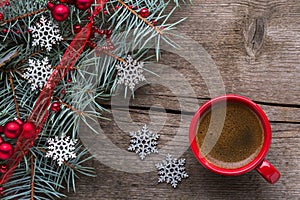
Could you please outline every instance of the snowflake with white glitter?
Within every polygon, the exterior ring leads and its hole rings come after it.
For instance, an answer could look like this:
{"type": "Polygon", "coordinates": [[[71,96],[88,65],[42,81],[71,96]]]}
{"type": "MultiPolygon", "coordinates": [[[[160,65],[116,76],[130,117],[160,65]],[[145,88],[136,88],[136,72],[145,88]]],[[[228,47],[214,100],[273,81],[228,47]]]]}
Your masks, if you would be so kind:
{"type": "Polygon", "coordinates": [[[169,153],[166,158],[166,160],[163,160],[162,163],[160,163],[156,164],[156,168],[160,171],[158,173],[160,177],[159,178],[158,182],[165,182],[170,184],[174,187],[172,188],[176,188],[178,183],[184,178],[186,178],[189,176],[188,175],[185,171],[185,159],[182,159],[182,158],[178,160],[174,158],[169,153]]]}
{"type": "Polygon", "coordinates": [[[128,149],[130,151],[134,151],[139,155],[142,160],[148,155],[151,153],[158,153],[157,146],[157,139],[159,139],[159,134],[155,133],[153,133],[150,131],[149,130],[146,124],[145,124],[141,130],[138,130],[138,132],[130,132],[131,140],[130,139],[131,144],[128,149]]]}
{"type": "Polygon", "coordinates": [[[62,165],[64,161],[66,161],[70,158],[76,158],[76,155],[74,151],[75,150],[75,146],[77,142],[77,139],[70,139],[70,137],[68,135],[67,137],[63,136],[60,138],[59,139],[56,135],[55,139],[52,138],[48,139],[49,148],[48,146],[49,151],[46,153],[46,157],[51,157],[54,159],[52,160],[57,160],[58,165],[60,166],[62,165]]]}
{"type": "Polygon", "coordinates": [[[127,87],[128,86],[132,91],[133,92],[135,85],[142,81],[144,81],[146,80],[143,74],[143,70],[144,64],[143,62],[138,62],[137,60],[133,60],[133,58],[129,55],[128,55],[125,63],[123,63],[116,65],[116,67],[118,71],[118,75],[119,79],[118,80],[118,84],[123,84],[127,87]]]}
{"type": "Polygon", "coordinates": [[[29,30],[32,31],[32,35],[34,39],[32,45],[35,46],[40,45],[41,47],[45,47],[49,52],[52,48],[52,45],[57,43],[59,41],[63,40],[63,39],[59,33],[59,31],[58,26],[51,21],[49,21],[43,16],[42,16],[36,26],[29,27],[29,30]]]}
{"type": "Polygon", "coordinates": [[[31,88],[32,90],[36,90],[38,88],[43,88],[44,84],[45,84],[52,73],[53,71],[50,64],[47,63],[49,62],[47,57],[46,57],[41,60],[37,60],[29,59],[29,66],[30,66],[23,75],[24,78],[28,80],[29,83],[31,83],[31,88]]]}

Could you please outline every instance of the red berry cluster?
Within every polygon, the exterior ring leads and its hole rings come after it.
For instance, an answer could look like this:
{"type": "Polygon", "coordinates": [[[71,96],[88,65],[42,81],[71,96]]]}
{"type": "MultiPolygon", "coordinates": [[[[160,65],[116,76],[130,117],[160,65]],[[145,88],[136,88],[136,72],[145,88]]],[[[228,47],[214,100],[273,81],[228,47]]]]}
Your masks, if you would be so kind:
{"type": "MultiPolygon", "coordinates": [[[[0,126],[0,132],[2,132],[6,138],[10,139],[14,139],[18,138],[21,133],[24,138],[29,138],[34,137],[35,133],[35,127],[32,123],[28,122],[24,123],[20,119],[16,119],[16,120],[8,122],[4,126],[0,126]]],[[[13,155],[14,149],[13,145],[8,142],[5,142],[1,136],[0,138],[0,160],[6,160],[10,158],[13,155]]]]}
{"type": "Polygon", "coordinates": [[[80,9],[81,10],[86,10],[92,6],[93,0],[59,0],[60,3],[59,4],[55,4],[52,2],[51,1],[47,3],[47,7],[50,11],[51,9],[51,14],[54,19],[58,21],[64,21],[68,18],[70,13],[69,8],[66,4],[70,4],[71,5],[75,4],[76,8],[80,9]]]}

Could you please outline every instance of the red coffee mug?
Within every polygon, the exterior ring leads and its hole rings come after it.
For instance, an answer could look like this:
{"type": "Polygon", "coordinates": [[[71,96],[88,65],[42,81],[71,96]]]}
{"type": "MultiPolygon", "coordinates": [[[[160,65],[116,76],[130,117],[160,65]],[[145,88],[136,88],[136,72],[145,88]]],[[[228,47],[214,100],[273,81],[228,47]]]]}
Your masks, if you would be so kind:
{"type": "Polygon", "coordinates": [[[260,173],[262,177],[272,184],[278,181],[280,177],[280,172],[268,162],[265,158],[270,146],[272,134],[270,124],[268,119],[266,115],[262,109],[256,104],[251,100],[241,96],[235,95],[226,95],[217,97],[210,100],[204,104],[198,109],[193,118],[190,125],[189,133],[190,145],[193,152],[195,156],[202,165],[209,170],[218,174],[229,176],[235,176],[243,174],[255,169],[260,173]],[[263,145],[261,150],[255,159],[246,165],[239,168],[231,169],[222,168],[215,165],[209,162],[201,153],[199,149],[198,145],[196,141],[196,136],[199,120],[205,112],[209,110],[213,104],[224,102],[231,101],[242,103],[251,109],[256,113],[260,120],[262,124],[264,131],[264,140],[263,145]]]}

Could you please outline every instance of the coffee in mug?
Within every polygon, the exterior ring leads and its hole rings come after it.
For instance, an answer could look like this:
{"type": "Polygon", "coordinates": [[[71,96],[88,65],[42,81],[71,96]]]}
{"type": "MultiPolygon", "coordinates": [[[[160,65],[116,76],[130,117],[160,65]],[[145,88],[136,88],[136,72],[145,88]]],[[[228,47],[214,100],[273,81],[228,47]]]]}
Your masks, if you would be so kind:
{"type": "Polygon", "coordinates": [[[262,148],[264,140],[264,130],[260,120],[256,113],[247,106],[242,103],[231,101],[225,102],[212,105],[210,109],[203,114],[199,121],[196,138],[200,151],[207,161],[216,166],[226,169],[234,169],[245,166],[255,159],[260,152],[262,148]]]}

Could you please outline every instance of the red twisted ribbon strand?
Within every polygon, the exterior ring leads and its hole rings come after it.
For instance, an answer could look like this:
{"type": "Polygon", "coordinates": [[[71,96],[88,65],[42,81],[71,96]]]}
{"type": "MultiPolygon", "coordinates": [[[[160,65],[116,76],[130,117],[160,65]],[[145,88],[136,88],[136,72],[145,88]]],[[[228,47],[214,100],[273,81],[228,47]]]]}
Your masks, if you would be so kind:
{"type": "Polygon", "coordinates": [[[23,130],[17,141],[14,153],[7,163],[8,171],[4,174],[2,174],[0,182],[1,186],[8,181],[11,177],[14,171],[24,157],[28,152],[30,148],[34,145],[34,142],[37,138],[41,131],[43,126],[47,119],[49,114],[48,110],[54,90],[59,83],[65,76],[70,69],[72,69],[85,47],[89,39],[92,32],[93,26],[93,19],[103,8],[106,2],[105,0],[98,0],[89,23],[75,36],[71,43],[66,50],[63,57],[60,62],[51,75],[48,80],[40,94],[31,114],[30,115],[27,122],[23,125],[23,130]],[[30,131],[27,130],[34,130],[34,132],[30,131]]]}

